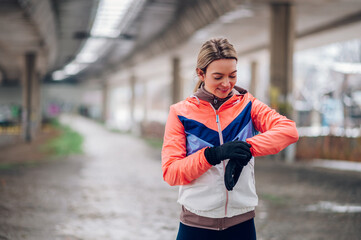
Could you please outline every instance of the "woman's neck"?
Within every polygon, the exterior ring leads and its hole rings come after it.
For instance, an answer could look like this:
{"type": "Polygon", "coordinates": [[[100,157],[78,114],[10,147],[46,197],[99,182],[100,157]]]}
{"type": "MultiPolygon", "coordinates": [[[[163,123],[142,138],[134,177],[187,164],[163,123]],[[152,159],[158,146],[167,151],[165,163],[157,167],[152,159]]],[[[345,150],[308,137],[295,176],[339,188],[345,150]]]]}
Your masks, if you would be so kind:
{"type": "Polygon", "coordinates": [[[201,85],[201,86],[194,95],[200,99],[208,102],[212,104],[212,105],[216,110],[226,101],[234,94],[233,91],[230,92],[227,97],[223,98],[220,98],[206,90],[203,83],[202,85],[201,85]]]}

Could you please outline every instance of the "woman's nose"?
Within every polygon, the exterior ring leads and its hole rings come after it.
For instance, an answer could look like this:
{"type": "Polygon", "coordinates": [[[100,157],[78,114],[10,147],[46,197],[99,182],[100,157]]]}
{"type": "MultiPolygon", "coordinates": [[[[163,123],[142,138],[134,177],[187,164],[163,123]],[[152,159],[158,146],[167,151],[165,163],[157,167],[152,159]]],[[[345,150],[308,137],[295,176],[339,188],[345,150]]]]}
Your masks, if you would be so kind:
{"type": "Polygon", "coordinates": [[[230,81],[228,77],[225,77],[223,81],[222,82],[223,87],[224,86],[228,86],[230,81]]]}

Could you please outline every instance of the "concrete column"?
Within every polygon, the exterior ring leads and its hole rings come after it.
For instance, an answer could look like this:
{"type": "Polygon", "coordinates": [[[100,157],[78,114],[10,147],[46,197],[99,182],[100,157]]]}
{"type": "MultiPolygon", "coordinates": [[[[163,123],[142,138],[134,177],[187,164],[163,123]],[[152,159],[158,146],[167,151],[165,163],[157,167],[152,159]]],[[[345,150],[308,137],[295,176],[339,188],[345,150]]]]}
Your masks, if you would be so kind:
{"type": "Polygon", "coordinates": [[[33,98],[34,90],[35,75],[36,63],[36,53],[32,52],[29,52],[25,54],[24,78],[23,76],[23,104],[22,111],[23,117],[22,121],[23,133],[24,140],[27,142],[31,142],[33,138],[32,124],[34,115],[33,108],[34,96],[33,98]]]}
{"type": "Polygon", "coordinates": [[[294,37],[294,28],[295,8],[292,4],[286,3],[275,3],[271,4],[271,8],[270,51],[270,99],[271,107],[276,109],[283,115],[292,118],[292,87],[293,61],[294,37]]]}
{"type": "Polygon", "coordinates": [[[3,83],[4,79],[4,77],[3,73],[0,68],[0,87],[3,83]]]}
{"type": "Polygon", "coordinates": [[[256,97],[257,96],[256,89],[258,82],[258,62],[254,61],[252,61],[251,64],[251,76],[250,89],[250,93],[254,96],[256,97]]]}
{"type": "Polygon", "coordinates": [[[343,107],[343,113],[344,117],[343,120],[343,128],[345,129],[351,127],[350,122],[351,124],[351,121],[349,117],[349,108],[345,103],[344,99],[345,97],[348,93],[349,75],[350,74],[343,74],[343,80],[341,90],[342,90],[341,94],[341,98],[343,107]]]}
{"type": "Polygon", "coordinates": [[[105,81],[102,86],[102,122],[105,123],[106,123],[108,116],[108,101],[109,87],[107,82],[105,81]]]}
{"type": "Polygon", "coordinates": [[[131,92],[130,107],[130,116],[131,126],[131,130],[134,131],[135,125],[136,127],[135,118],[135,100],[136,102],[135,90],[136,78],[134,74],[132,74],[129,81],[130,88],[131,92]]]}
{"type": "Polygon", "coordinates": [[[143,113],[144,115],[143,119],[143,123],[146,123],[148,119],[147,120],[148,108],[148,103],[147,105],[148,101],[147,82],[146,80],[143,84],[143,113]]]}
{"type": "Polygon", "coordinates": [[[32,94],[31,99],[32,97],[31,103],[32,112],[31,114],[32,136],[36,138],[37,133],[40,131],[41,127],[42,112],[41,105],[41,84],[40,79],[41,77],[39,73],[36,73],[32,82],[32,94]]]}
{"type": "Polygon", "coordinates": [[[313,127],[321,127],[321,116],[319,111],[313,108],[311,111],[310,118],[312,128],[313,127]]]}
{"type": "Polygon", "coordinates": [[[173,68],[172,77],[172,103],[174,103],[178,102],[182,100],[183,92],[183,87],[182,80],[180,74],[180,61],[179,57],[174,57],[172,60],[172,70],[173,68]]]}
{"type": "MultiPolygon", "coordinates": [[[[293,119],[292,97],[293,79],[293,55],[294,43],[295,7],[289,3],[271,3],[270,48],[270,99],[271,107],[277,110],[281,114],[293,119]]],[[[289,163],[294,162],[295,158],[295,144],[292,144],[277,156],[289,163]]]]}

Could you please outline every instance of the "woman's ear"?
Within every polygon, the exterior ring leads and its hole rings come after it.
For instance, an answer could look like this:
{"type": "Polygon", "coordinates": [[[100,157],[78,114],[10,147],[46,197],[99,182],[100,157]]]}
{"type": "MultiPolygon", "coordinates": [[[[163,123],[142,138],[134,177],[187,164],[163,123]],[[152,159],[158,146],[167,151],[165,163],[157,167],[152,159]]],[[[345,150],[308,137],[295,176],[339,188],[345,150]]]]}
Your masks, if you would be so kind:
{"type": "Polygon", "coordinates": [[[196,71],[198,76],[201,81],[204,81],[205,75],[204,71],[203,71],[199,68],[197,68],[196,71]]]}

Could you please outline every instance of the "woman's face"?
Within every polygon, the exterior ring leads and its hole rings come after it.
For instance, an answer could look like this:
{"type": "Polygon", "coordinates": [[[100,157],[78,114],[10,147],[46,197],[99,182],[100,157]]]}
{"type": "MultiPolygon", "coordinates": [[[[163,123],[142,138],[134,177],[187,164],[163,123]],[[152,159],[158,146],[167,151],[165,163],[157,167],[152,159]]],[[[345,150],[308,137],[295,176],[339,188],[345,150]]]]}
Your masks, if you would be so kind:
{"type": "Polygon", "coordinates": [[[209,64],[207,68],[205,73],[198,68],[197,73],[200,79],[204,82],[204,86],[207,91],[213,94],[219,98],[223,98],[227,97],[232,90],[234,86],[237,81],[237,71],[236,67],[237,61],[234,59],[220,59],[214,61],[209,64]]]}

